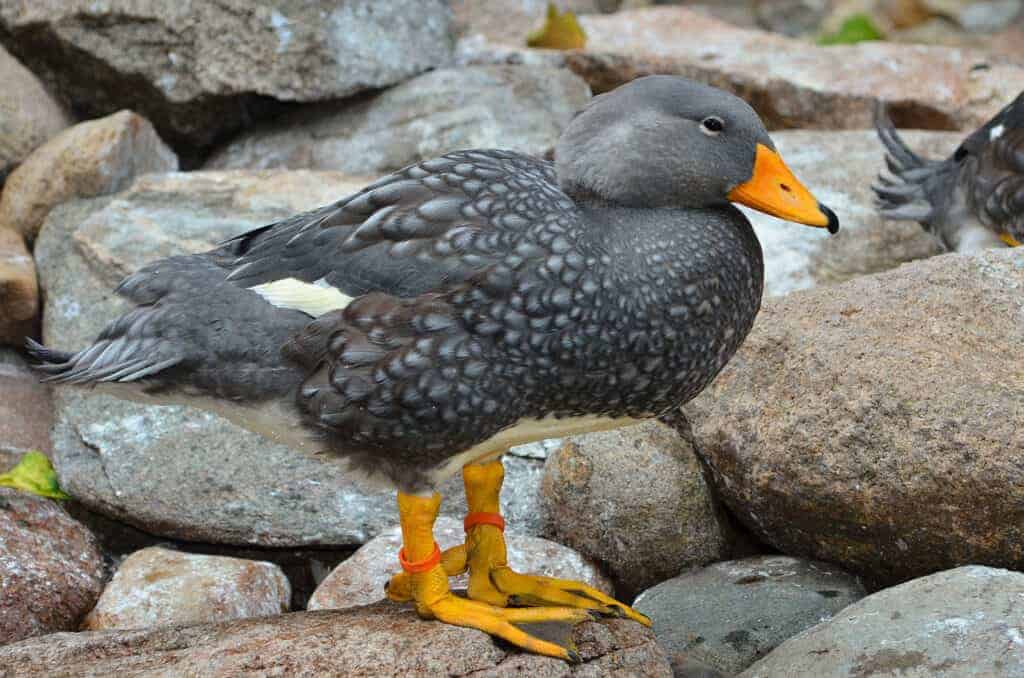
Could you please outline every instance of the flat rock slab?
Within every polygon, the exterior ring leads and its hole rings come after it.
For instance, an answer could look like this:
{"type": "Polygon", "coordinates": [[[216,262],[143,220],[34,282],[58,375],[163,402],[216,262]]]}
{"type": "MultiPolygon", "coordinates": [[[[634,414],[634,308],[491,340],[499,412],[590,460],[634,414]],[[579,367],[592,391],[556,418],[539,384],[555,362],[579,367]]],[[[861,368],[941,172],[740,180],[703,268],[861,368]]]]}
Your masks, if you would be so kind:
{"type": "Polygon", "coordinates": [[[780,645],[776,650],[741,674],[745,678],[788,678],[792,676],[829,676],[858,678],[870,676],[906,676],[936,678],[1021,678],[1024,674],[1024,573],[978,566],[967,566],[917,579],[872,595],[848,607],[831,619],[780,645]]]}
{"type": "Polygon", "coordinates": [[[106,573],[102,557],[92,536],[85,527],[73,519],[55,501],[4,487],[0,491],[0,645],[35,636],[61,631],[75,630],[100,595],[106,573]]]}
{"type": "MultiPolygon", "coordinates": [[[[308,609],[341,609],[374,603],[385,598],[385,585],[393,574],[400,571],[397,554],[402,545],[400,527],[395,527],[385,531],[363,546],[354,554],[335,568],[323,581],[310,598],[308,609]]],[[[518,572],[581,581],[610,595],[614,595],[612,584],[593,563],[567,547],[538,537],[509,534],[506,540],[509,567],[518,572]]],[[[462,521],[441,516],[436,522],[433,530],[435,541],[442,550],[464,543],[466,537],[462,521]]],[[[468,573],[448,580],[453,590],[464,589],[468,586],[468,573]]]]}
{"type": "Polygon", "coordinates": [[[93,117],[130,107],[154,122],[164,137],[176,143],[206,146],[264,109],[267,97],[281,101],[317,101],[339,98],[367,89],[385,87],[446,62],[451,54],[450,13],[443,0],[396,0],[382,3],[371,0],[259,2],[244,0],[172,4],[161,0],[1,0],[0,5],[0,39],[78,109],[93,117]]]}
{"type": "Polygon", "coordinates": [[[732,91],[747,99],[773,128],[861,129],[870,127],[875,102],[888,103],[898,125],[926,129],[973,129],[989,119],[1024,88],[1024,65],[992,60],[986,53],[940,47],[869,42],[854,45],[825,47],[763,31],[739,28],[683,7],[659,7],[601,15],[580,17],[588,38],[586,48],[563,53],[521,48],[513,35],[503,43],[470,37],[459,42],[458,59],[466,63],[526,62],[568,66],[591,84],[595,93],[610,90],[638,76],[658,73],[684,75],[732,91]]]}
{"type": "Polygon", "coordinates": [[[695,666],[710,667],[727,675],[738,673],[784,641],[830,617],[865,596],[865,590],[856,578],[828,564],[782,556],[759,556],[746,559],[722,562],[688,572],[648,589],[634,602],[634,607],[652,619],[658,641],[665,649],[678,675],[691,675],[695,666]]]}
{"type": "MultiPolygon", "coordinates": [[[[245,431],[212,414],[181,407],[147,406],[84,390],[63,387],[55,390],[54,462],[64,488],[91,509],[154,534],[191,541],[277,547],[359,545],[398,521],[394,491],[364,488],[329,460],[304,456],[245,431]]],[[[115,197],[68,203],[52,211],[35,248],[46,298],[44,333],[47,343],[62,349],[82,348],[128,306],[110,292],[124,276],[158,257],[201,251],[236,234],[333,201],[357,190],[369,182],[338,173],[294,172],[207,172],[148,175],[137,180],[130,190],[115,197]]],[[[540,530],[538,499],[542,461],[509,455],[502,503],[511,532],[538,534],[540,530]]],[[[445,490],[444,514],[461,518],[465,511],[460,478],[453,478],[445,490]]]]}
{"type": "Polygon", "coordinates": [[[762,539],[786,554],[837,563],[877,584],[894,583],[969,562],[1014,568],[1024,564],[1024,435],[1019,413],[1024,412],[1024,365],[1006,358],[1024,343],[1024,258],[1015,250],[993,250],[977,256],[943,255],[837,285],[796,292],[766,302],[745,344],[711,386],[684,408],[692,424],[697,453],[703,457],[717,490],[734,514],[762,539]]]}
{"type": "Polygon", "coordinates": [[[357,102],[350,100],[310,106],[243,134],[216,152],[204,166],[209,169],[258,169],[281,168],[332,170],[358,174],[371,174],[387,172],[455,150],[471,148],[502,148],[541,156],[553,147],[564,126],[591,97],[588,85],[566,69],[501,65],[435,70],[357,102]]]}
{"type": "Polygon", "coordinates": [[[499,644],[481,632],[419,619],[411,609],[389,603],[378,604],[344,611],[317,611],[207,625],[136,631],[95,632],[53,635],[0,648],[0,673],[5,675],[92,676],[133,676],[203,675],[208,676],[270,675],[406,676],[410,675],[485,676],[527,675],[540,677],[626,675],[671,677],[668,664],[650,629],[628,620],[606,620],[581,624],[574,633],[584,664],[574,667],[556,659],[524,654],[499,644]]]}

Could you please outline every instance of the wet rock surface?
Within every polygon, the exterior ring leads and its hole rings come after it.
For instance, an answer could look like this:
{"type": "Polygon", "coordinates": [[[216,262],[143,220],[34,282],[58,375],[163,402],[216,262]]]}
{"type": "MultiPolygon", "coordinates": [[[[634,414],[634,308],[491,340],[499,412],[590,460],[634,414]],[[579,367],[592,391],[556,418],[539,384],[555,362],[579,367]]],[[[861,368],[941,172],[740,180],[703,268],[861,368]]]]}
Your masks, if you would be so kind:
{"type": "Polygon", "coordinates": [[[665,425],[652,421],[625,428],[567,438],[559,451],[549,457],[545,467],[542,490],[546,534],[600,563],[614,579],[625,602],[637,593],[694,565],[702,565],[722,558],[729,550],[729,529],[703,477],[699,463],[687,441],[665,425]]]}
{"type": "MultiPolygon", "coordinates": [[[[360,548],[352,557],[344,561],[327,576],[310,599],[308,609],[341,609],[374,603],[384,598],[384,587],[391,576],[400,570],[397,554],[402,545],[400,529],[396,527],[385,531],[360,548]]],[[[509,567],[518,572],[581,581],[613,596],[614,591],[610,581],[594,565],[569,548],[542,538],[522,535],[509,535],[506,540],[509,567]]],[[[434,539],[442,550],[461,544],[466,540],[462,521],[441,517],[434,526],[434,539]]],[[[448,580],[452,589],[465,589],[468,583],[468,574],[448,580]]]]}
{"type": "Polygon", "coordinates": [[[387,86],[444,63],[450,56],[449,11],[441,0],[400,0],[386,3],[358,0],[342,3],[324,1],[251,4],[245,0],[175,4],[149,0],[97,3],[86,0],[4,0],[0,5],[0,40],[67,100],[92,117],[131,107],[152,121],[171,142],[205,146],[281,101],[318,101],[344,97],[368,89],[387,86]]]}
{"type": "MultiPolygon", "coordinates": [[[[0,620],[0,645],[26,638],[61,631],[75,630],[84,616],[94,605],[102,590],[105,574],[103,562],[94,539],[86,529],[67,515],[57,502],[0,486],[0,620]]],[[[0,659],[0,671],[4,670],[0,659]]]]}
{"type": "Polygon", "coordinates": [[[996,568],[967,566],[917,579],[872,595],[842,610],[832,619],[788,641],[740,675],[746,678],[769,678],[798,675],[831,676],[909,675],[934,676],[939,678],[997,676],[1012,678],[1024,677],[1024,632],[1020,613],[1024,591],[1024,574],[996,568]]]}
{"type": "Polygon", "coordinates": [[[656,635],[678,675],[691,675],[696,668],[703,667],[729,675],[740,672],[784,641],[836,614],[865,595],[864,588],[856,578],[828,564],[782,556],[761,556],[740,560],[722,562],[688,572],[647,589],[633,605],[653,620],[656,635]]]}
{"type": "Polygon", "coordinates": [[[205,166],[210,169],[234,169],[305,168],[363,174],[384,173],[455,150],[471,148],[504,148],[541,156],[552,148],[570,117],[590,99],[589,88],[580,78],[563,69],[521,66],[492,66],[461,69],[440,69],[415,78],[375,96],[367,97],[357,102],[344,101],[307,108],[241,135],[215,153],[205,166]]]}
{"type": "Polygon", "coordinates": [[[605,620],[580,624],[573,634],[584,663],[574,667],[560,660],[510,651],[479,631],[419,619],[411,609],[386,602],[349,610],[306,612],[275,617],[142,631],[116,631],[53,635],[0,648],[0,669],[18,675],[65,673],[76,675],[126,674],[145,676],[200,673],[209,676],[232,676],[242,674],[331,675],[359,676],[431,674],[489,676],[526,675],[545,677],[576,675],[591,676],[616,674],[664,677],[672,676],[667,661],[649,629],[629,620],[605,620]]]}
{"type": "Polygon", "coordinates": [[[697,452],[709,466],[718,494],[757,536],[785,553],[834,562],[878,582],[900,581],[967,562],[1016,567],[1024,561],[1024,469],[1019,460],[1024,433],[1013,413],[1024,411],[1024,371],[1006,358],[1006,348],[1024,341],[1020,290],[1024,282],[1024,262],[1014,250],[1000,250],[977,256],[943,255],[880,274],[767,301],[746,343],[708,390],[684,408],[692,422],[697,452]]]}
{"type": "MultiPolygon", "coordinates": [[[[190,541],[276,547],[358,545],[398,522],[394,491],[363,487],[336,464],[322,458],[307,457],[239,428],[211,414],[175,406],[148,406],[81,389],[60,388],[55,391],[54,463],[65,490],[94,510],[158,535],[190,541]]],[[[232,235],[335,200],[361,188],[367,181],[337,173],[293,172],[207,172],[142,176],[129,191],[116,196],[66,204],[51,212],[35,248],[47,302],[44,325],[46,343],[62,349],[80,348],[92,340],[109,320],[127,308],[111,291],[121,278],[155,258],[207,249],[232,235]]],[[[511,533],[537,534],[540,529],[538,498],[542,461],[509,455],[502,504],[511,533]]],[[[445,515],[461,518],[465,511],[460,477],[443,487],[445,515]]]]}
{"type": "Polygon", "coordinates": [[[280,568],[270,563],[233,558],[185,553],[158,547],[152,547],[133,553],[122,562],[103,592],[95,607],[84,620],[82,628],[92,630],[128,629],[222,621],[251,617],[276,615],[288,611],[291,594],[289,582],[280,568]]]}

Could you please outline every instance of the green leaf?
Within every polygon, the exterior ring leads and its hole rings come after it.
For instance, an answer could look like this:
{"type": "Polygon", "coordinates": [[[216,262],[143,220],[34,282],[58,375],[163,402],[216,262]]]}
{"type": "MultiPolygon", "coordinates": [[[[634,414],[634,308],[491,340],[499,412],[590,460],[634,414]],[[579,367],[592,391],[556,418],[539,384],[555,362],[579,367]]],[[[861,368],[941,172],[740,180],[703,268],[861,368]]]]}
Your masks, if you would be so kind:
{"type": "Polygon", "coordinates": [[[38,451],[31,451],[24,454],[17,465],[7,473],[0,475],[0,486],[6,486],[25,491],[41,496],[56,499],[67,500],[72,498],[59,488],[57,476],[47,457],[38,451]]]}
{"type": "Polygon", "coordinates": [[[548,3],[545,24],[539,29],[529,34],[526,41],[528,46],[535,47],[561,50],[578,49],[583,48],[586,43],[586,36],[575,15],[570,10],[560,14],[554,3],[548,3]]]}
{"type": "Polygon", "coordinates": [[[853,44],[866,41],[883,40],[884,36],[867,14],[857,13],[847,18],[836,32],[823,36],[817,40],[819,45],[832,45],[853,44]]]}

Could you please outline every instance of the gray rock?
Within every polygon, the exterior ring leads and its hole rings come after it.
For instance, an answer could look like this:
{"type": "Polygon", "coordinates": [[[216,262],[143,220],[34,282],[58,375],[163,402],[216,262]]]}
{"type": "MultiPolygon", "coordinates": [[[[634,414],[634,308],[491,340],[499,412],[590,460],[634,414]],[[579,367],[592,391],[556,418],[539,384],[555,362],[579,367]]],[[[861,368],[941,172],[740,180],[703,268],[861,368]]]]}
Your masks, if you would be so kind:
{"type": "Polygon", "coordinates": [[[1024,89],[1024,65],[1016,59],[997,59],[982,51],[874,42],[826,47],[764,31],[739,28],[687,8],[667,6],[579,17],[588,40],[585,49],[565,52],[525,49],[520,41],[496,41],[477,35],[461,39],[456,50],[456,63],[530,63],[569,67],[590,84],[594,93],[605,92],[639,76],[657,73],[684,75],[734,92],[751,102],[772,128],[863,129],[870,127],[875,103],[888,103],[899,126],[927,129],[973,129],[981,125],[1024,89]],[[766,69],[766,55],[770,55],[771,67],[766,69]],[[700,39],[679,39],[697,35],[700,39]]]}
{"type": "MultiPolygon", "coordinates": [[[[332,571],[319,586],[309,601],[308,609],[341,609],[374,603],[385,598],[384,586],[399,569],[397,554],[402,545],[400,529],[396,526],[378,535],[332,571]]],[[[611,583],[594,564],[569,548],[542,538],[522,535],[509,535],[506,541],[509,567],[518,572],[582,581],[610,595],[615,594],[611,583]]],[[[435,541],[442,550],[461,544],[466,540],[462,521],[443,517],[434,526],[435,541]]],[[[451,589],[465,589],[468,585],[468,573],[450,580],[451,589]]]]}
{"type": "Polygon", "coordinates": [[[738,673],[784,641],[836,614],[865,595],[864,588],[857,579],[827,564],[782,556],[761,556],[716,564],[686,573],[646,590],[633,605],[653,620],[656,636],[679,675],[696,666],[708,667],[729,675],[738,673]]]}
{"type": "Polygon", "coordinates": [[[340,102],[316,106],[282,117],[270,125],[243,134],[213,155],[205,167],[212,169],[236,168],[255,169],[281,168],[335,170],[359,174],[383,173],[454,150],[469,148],[506,148],[540,156],[553,147],[563,127],[590,97],[588,85],[567,70],[524,66],[495,66],[436,70],[356,103],[340,102]]]}
{"type": "MultiPolygon", "coordinates": [[[[338,466],[324,459],[307,457],[242,430],[213,415],[181,407],[145,406],[89,391],[61,388],[55,394],[54,462],[64,488],[90,508],[154,534],[191,541],[266,546],[335,545],[360,544],[398,521],[393,491],[360,487],[338,466]]],[[[204,172],[145,176],[119,196],[65,204],[52,211],[39,237],[36,251],[46,298],[44,335],[48,343],[64,350],[84,346],[127,305],[110,291],[124,275],[159,257],[206,249],[222,239],[293,213],[333,201],[365,184],[340,174],[302,172],[204,172]]],[[[538,496],[542,462],[510,455],[502,504],[511,533],[537,534],[540,529],[538,496]]],[[[458,477],[446,485],[444,514],[461,518],[466,510],[458,477]]]]}
{"type": "Polygon", "coordinates": [[[4,83],[0,91],[0,180],[34,149],[72,123],[72,119],[29,70],[0,46],[0,82],[4,83]]]}
{"type": "Polygon", "coordinates": [[[746,678],[788,678],[792,676],[918,676],[932,678],[1021,678],[1024,674],[1024,632],[1020,623],[1024,615],[1024,573],[979,566],[967,566],[917,579],[872,595],[844,609],[833,618],[784,643],[741,675],[746,678]]]}
{"type": "Polygon", "coordinates": [[[135,631],[117,631],[59,634],[0,647],[0,673],[7,675],[142,676],[195,675],[212,676],[271,675],[331,676],[430,675],[490,677],[527,675],[541,678],[617,675],[668,678],[672,672],[650,629],[628,620],[604,620],[578,625],[573,636],[585,663],[573,667],[561,660],[526,654],[499,644],[480,631],[419,619],[410,607],[381,603],[351,610],[306,612],[214,624],[135,631]]]}
{"type": "Polygon", "coordinates": [[[610,572],[624,600],[656,583],[673,576],[686,568],[719,560],[728,552],[730,535],[689,443],[667,426],[651,421],[621,429],[570,437],[545,464],[542,495],[547,535],[601,564],[610,572]]]}
{"type": "MultiPolygon", "coordinates": [[[[56,501],[0,486],[0,620],[0,645],[26,638],[61,631],[75,630],[82,619],[95,603],[102,590],[105,573],[102,557],[91,534],[65,512],[56,501]]],[[[6,672],[0,659],[0,673],[6,672]]]]}
{"type": "Polygon", "coordinates": [[[186,553],[153,546],[131,554],[120,565],[95,606],[83,622],[83,628],[90,630],[128,629],[222,621],[251,617],[276,615],[288,611],[291,594],[289,582],[282,570],[272,563],[227,557],[186,553]]]}
{"type": "MultiPolygon", "coordinates": [[[[819,200],[831,207],[839,217],[842,229],[834,236],[828,236],[820,229],[804,227],[741,207],[754,225],[765,255],[766,295],[778,295],[824,283],[842,282],[862,275],[888,270],[906,262],[938,254],[943,250],[916,222],[894,222],[881,219],[874,206],[874,196],[870,187],[884,167],[882,147],[873,131],[800,131],[772,132],[772,138],[786,163],[819,200]]],[[[908,132],[903,134],[910,145],[925,156],[946,158],[963,139],[960,133],[908,132]]]]}
{"type": "Polygon", "coordinates": [[[265,98],[303,102],[328,100],[397,83],[420,72],[446,63],[451,54],[450,13],[443,0],[395,0],[383,3],[370,0],[258,2],[243,0],[173,4],[158,0],[115,0],[97,3],[90,0],[3,0],[0,4],[0,38],[16,55],[91,118],[129,107],[153,121],[162,136],[176,144],[206,146],[265,110],[265,98]]]}
{"type": "Polygon", "coordinates": [[[1024,412],[1024,371],[1007,356],[1024,343],[1024,260],[1016,250],[994,250],[975,257],[951,254],[909,264],[892,271],[768,300],[744,345],[711,386],[684,408],[693,426],[696,449],[708,466],[719,496],[757,536],[786,554],[833,562],[877,582],[896,582],[970,562],[1017,568],[1024,562],[1024,467],[1020,462],[1024,433],[1018,413],[1024,412]]]}
{"type": "Polygon", "coordinates": [[[0,394],[4,394],[0,401],[0,474],[15,464],[22,454],[31,450],[37,450],[49,455],[52,450],[50,442],[50,430],[53,420],[53,407],[50,389],[39,382],[36,374],[32,372],[23,358],[12,349],[0,347],[0,394]]]}

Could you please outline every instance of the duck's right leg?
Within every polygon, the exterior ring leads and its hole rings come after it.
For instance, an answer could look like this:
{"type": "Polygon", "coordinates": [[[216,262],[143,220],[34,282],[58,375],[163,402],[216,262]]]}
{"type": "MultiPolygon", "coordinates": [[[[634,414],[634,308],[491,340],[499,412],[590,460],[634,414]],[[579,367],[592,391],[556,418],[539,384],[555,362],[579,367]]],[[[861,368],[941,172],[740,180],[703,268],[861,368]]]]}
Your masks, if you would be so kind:
{"type": "Polygon", "coordinates": [[[571,628],[579,623],[595,617],[589,610],[565,607],[503,608],[455,596],[448,587],[449,573],[442,564],[442,556],[433,538],[433,526],[439,510],[441,498],[437,493],[427,496],[412,495],[399,492],[398,501],[403,539],[403,547],[399,554],[399,560],[407,576],[407,591],[393,591],[389,585],[389,598],[401,600],[408,594],[421,617],[460,626],[475,628],[532,652],[555,657],[576,663],[581,660],[571,642],[571,628]],[[541,639],[526,632],[518,625],[555,624],[562,627],[557,635],[566,639],[562,644],[541,639]]]}

